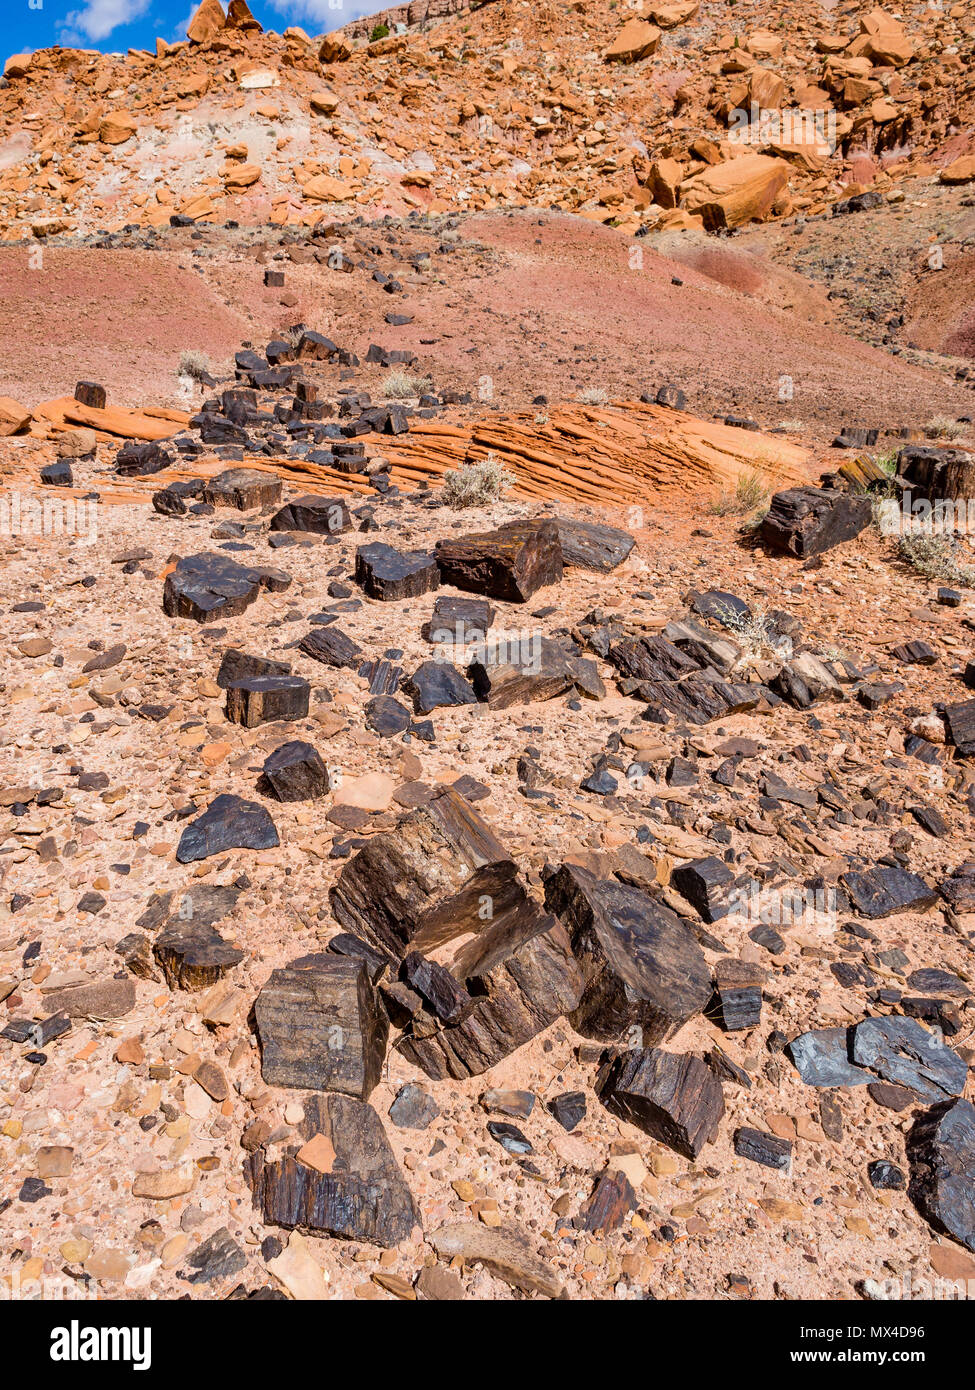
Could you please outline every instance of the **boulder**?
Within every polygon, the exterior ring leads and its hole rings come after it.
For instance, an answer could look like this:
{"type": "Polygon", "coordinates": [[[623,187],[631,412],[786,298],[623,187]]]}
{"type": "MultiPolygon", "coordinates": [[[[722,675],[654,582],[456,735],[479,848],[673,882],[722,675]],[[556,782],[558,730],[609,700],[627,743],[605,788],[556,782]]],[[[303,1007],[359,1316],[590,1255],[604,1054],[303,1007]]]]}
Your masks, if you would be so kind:
{"type": "Polygon", "coordinates": [[[608,62],[634,63],[656,52],[662,33],[655,25],[645,20],[635,17],[625,22],[611,44],[603,51],[603,59],[608,62]]]}
{"type": "Polygon", "coordinates": [[[708,231],[724,230],[766,218],[788,185],[790,174],[788,161],[759,154],[753,154],[712,165],[681,184],[683,209],[693,215],[700,215],[708,231]]]}
{"type": "Polygon", "coordinates": [[[842,492],[833,489],[808,487],[785,490],[774,495],[760,529],[760,539],[771,549],[791,554],[802,559],[810,558],[858,535],[870,524],[872,517],[872,502],[869,496],[842,492]]]}
{"type": "Polygon", "coordinates": [[[510,602],[526,602],[539,588],[561,581],[563,563],[557,523],[552,520],[532,521],[512,521],[494,531],[438,541],[435,552],[441,575],[441,582],[461,589],[510,602]]]}

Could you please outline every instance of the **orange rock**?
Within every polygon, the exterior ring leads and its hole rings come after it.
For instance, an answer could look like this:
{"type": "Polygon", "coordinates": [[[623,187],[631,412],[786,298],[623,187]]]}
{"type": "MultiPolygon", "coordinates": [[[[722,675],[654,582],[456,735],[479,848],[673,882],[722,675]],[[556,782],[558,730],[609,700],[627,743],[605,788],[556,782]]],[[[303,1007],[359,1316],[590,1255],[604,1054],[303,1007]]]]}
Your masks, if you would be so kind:
{"type": "Polygon", "coordinates": [[[98,128],[98,138],[104,144],[112,146],[124,143],[135,135],[137,128],[136,118],[129,112],[116,112],[106,115],[101,121],[98,128]]]}
{"type": "Polygon", "coordinates": [[[767,217],[776,201],[786,188],[789,180],[789,166],[786,161],[762,155],[746,155],[716,166],[712,166],[681,184],[682,206],[688,213],[701,215],[707,229],[712,231],[735,227],[767,217]]]}
{"type": "Polygon", "coordinates": [[[203,0],[187,26],[187,37],[191,43],[201,44],[207,42],[226,27],[227,19],[219,0],[203,0]]]}
{"type": "Polygon", "coordinates": [[[965,156],[954,161],[940,171],[939,181],[945,184],[963,184],[975,180],[975,156],[965,156]]]}
{"type": "Polygon", "coordinates": [[[608,62],[617,62],[632,63],[644,58],[655,52],[660,42],[661,32],[656,26],[645,20],[633,17],[624,24],[615,39],[603,53],[604,60],[608,62]]]}

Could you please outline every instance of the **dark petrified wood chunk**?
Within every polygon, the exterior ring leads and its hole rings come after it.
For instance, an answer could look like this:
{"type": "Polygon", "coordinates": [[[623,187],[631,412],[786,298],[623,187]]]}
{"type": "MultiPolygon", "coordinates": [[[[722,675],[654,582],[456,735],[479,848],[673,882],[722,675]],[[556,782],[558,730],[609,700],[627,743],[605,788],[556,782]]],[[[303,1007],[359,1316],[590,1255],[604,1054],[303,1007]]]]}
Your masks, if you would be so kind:
{"type": "Polygon", "coordinates": [[[793,1147],[790,1141],[750,1127],[740,1127],[734,1134],[734,1150],[737,1155],[764,1166],[778,1170],[787,1175],[791,1172],[793,1147]]]}
{"type": "Polygon", "coordinates": [[[631,1050],[618,1055],[599,1075],[597,1087],[601,1101],[612,1113],[635,1125],[649,1135],[689,1158],[696,1159],[705,1144],[713,1141],[724,1113],[722,1086],[711,1070],[696,1056],[667,1053],[653,1048],[631,1050]]]}
{"type": "Polygon", "coordinates": [[[389,1026],[385,1009],[376,992],[365,960],[326,954],[310,958],[312,963],[302,969],[299,962],[273,972],[255,1001],[254,1012],[262,1053],[262,1076],[268,1084],[322,1091],[336,1091],[366,1099],[378,1082],[384,1059],[389,1026]]]}
{"type": "Polygon", "coordinates": [[[675,681],[700,669],[700,663],[665,638],[651,635],[635,639],[627,639],[616,644],[609,650],[608,659],[621,674],[632,677],[640,681],[665,682],[675,681]]]}
{"type": "Polygon", "coordinates": [[[154,474],[170,467],[175,460],[163,443],[156,441],[147,441],[143,442],[133,440],[125,442],[115,457],[115,471],[122,476],[144,476],[154,474]]]}
{"type": "Polygon", "coordinates": [[[375,836],[345,864],[330,894],[333,913],[340,926],[400,958],[410,946],[423,953],[464,933],[479,933],[487,922],[503,919],[507,911],[520,910],[525,894],[517,879],[517,866],[490,828],[460,794],[446,787],[429,802],[403,816],[395,830],[375,836]]]}
{"type": "Polygon", "coordinates": [[[610,1171],[599,1176],[593,1191],[581,1209],[574,1223],[577,1229],[593,1232],[600,1231],[607,1233],[617,1230],[623,1225],[630,1213],[636,1209],[638,1204],[633,1188],[625,1174],[620,1171],[610,1171]]]}
{"type": "Polygon", "coordinates": [[[442,582],[464,590],[511,602],[524,602],[541,587],[559,582],[562,577],[563,565],[557,525],[553,520],[532,521],[527,520],[508,523],[494,531],[438,541],[435,554],[440,568],[442,582]]]}
{"type": "Polygon", "coordinates": [[[953,1099],[936,1104],[916,1121],[907,1139],[907,1154],[910,1165],[909,1196],[921,1214],[935,1230],[950,1235],[970,1250],[975,1251],[975,1107],[966,1099],[953,1099]]]}
{"type": "Polygon", "coordinates": [[[175,569],[166,577],[163,596],[163,609],[167,616],[189,618],[201,623],[238,615],[244,612],[258,596],[262,587],[261,575],[257,569],[243,566],[224,555],[205,552],[180,559],[175,569]]]}
{"type": "Polygon", "coordinates": [[[421,1131],[425,1130],[442,1112],[433,1097],[420,1084],[410,1082],[403,1085],[397,1094],[388,1112],[390,1120],[396,1127],[421,1131]]]}
{"type": "Polygon", "coordinates": [[[907,983],[909,987],[922,993],[944,995],[955,998],[967,998],[971,992],[966,984],[956,975],[951,972],[935,967],[925,967],[914,971],[908,976],[907,983]]]}
{"type": "Polygon", "coordinates": [[[211,505],[232,507],[242,511],[262,506],[276,504],[282,495],[282,483],[278,477],[255,469],[233,468],[224,471],[207,482],[203,490],[203,501],[211,505]]]}
{"type": "Polygon", "coordinates": [[[483,639],[491,627],[495,614],[495,608],[485,600],[469,599],[456,596],[440,595],[435,602],[431,619],[424,626],[421,634],[425,639],[436,644],[447,644],[463,650],[469,644],[483,639]]]}
{"type": "Polygon", "coordinates": [[[695,907],[706,922],[713,923],[721,919],[737,906],[737,890],[735,876],[724,862],[715,856],[707,856],[676,867],[671,876],[672,886],[695,907]]]}
{"type": "Polygon", "coordinates": [[[271,721],[291,721],[308,716],[310,685],[304,678],[293,675],[267,675],[247,678],[230,685],[227,689],[226,702],[226,715],[229,720],[249,728],[271,721]]]}
{"type": "Polygon", "coordinates": [[[965,860],[940,885],[941,894],[956,913],[975,912],[975,860],[965,860]]]}
{"type": "Polygon", "coordinates": [[[366,726],[381,737],[391,737],[406,731],[412,723],[412,713],[408,708],[390,695],[378,695],[365,705],[365,720],[366,726]]]}
{"type": "Polygon", "coordinates": [[[851,1029],[850,1056],[856,1065],[869,1068],[886,1081],[912,1088],[925,1102],[932,1103],[963,1093],[969,1069],[963,1059],[938,1037],[913,1018],[890,1016],[867,1018],[851,1029]]]}
{"type": "Polygon", "coordinates": [[[447,968],[413,951],[405,956],[402,968],[402,977],[406,984],[421,996],[429,1010],[442,1022],[451,1025],[459,1023],[471,1012],[474,1002],[466,990],[447,968]]]}
{"type": "Polygon", "coordinates": [[[583,982],[565,930],[555,919],[540,912],[537,904],[520,889],[520,903],[486,926],[471,942],[461,946],[451,963],[451,973],[463,983],[475,1004],[458,1025],[441,1027],[431,1018],[432,1027],[419,1027],[423,1020],[414,1020],[410,1034],[399,1044],[403,1054],[435,1080],[450,1076],[460,1079],[483,1073],[578,1004],[583,982]]]}
{"type": "Polygon", "coordinates": [[[850,871],[840,876],[840,881],[847,893],[855,910],[867,919],[876,919],[903,912],[927,910],[937,902],[937,893],[921,876],[897,867],[878,865],[867,871],[850,871]]]}
{"type": "Polygon", "coordinates": [[[448,662],[440,659],[432,659],[422,663],[413,674],[403,682],[402,689],[413,700],[415,712],[425,714],[437,708],[477,704],[477,695],[473,687],[457,668],[448,662]]]}
{"type": "Polygon", "coordinates": [[[42,466],[40,470],[40,480],[42,484],[53,486],[73,487],[74,481],[71,467],[67,460],[61,460],[42,466]]]}
{"type": "Polygon", "coordinates": [[[100,384],[89,381],[80,381],[75,384],[74,399],[82,404],[95,409],[105,409],[107,401],[106,388],[100,384]]]}
{"type": "Polygon", "coordinates": [[[556,522],[565,566],[579,567],[606,573],[611,571],[626,559],[635,544],[635,538],[626,531],[603,524],[559,518],[556,522]]]}
{"type": "Polygon", "coordinates": [[[180,838],[176,853],[177,862],[185,863],[207,858],[232,848],[267,849],[278,847],[279,838],[273,821],[265,808],[256,802],[250,802],[231,794],[218,795],[202,815],[187,824],[180,838]]]}
{"type": "Polygon", "coordinates": [[[229,648],[224,651],[216,679],[216,683],[222,689],[252,677],[274,675],[291,675],[291,664],[285,661],[249,654],[234,648],[229,648]]]}
{"type": "Polygon", "coordinates": [[[522,1155],[534,1152],[532,1144],[518,1127],[504,1122],[489,1121],[487,1125],[488,1133],[509,1153],[516,1155],[522,1155]]]}
{"type": "Polygon", "coordinates": [[[335,625],[316,626],[301,639],[298,646],[304,654],[329,666],[355,669],[361,661],[362,652],[354,640],[335,625]]]}
{"type": "Polygon", "coordinates": [[[244,952],[231,946],[212,925],[203,920],[181,921],[177,919],[161,932],[154,943],[153,952],[170,989],[197,991],[209,988],[244,958],[244,952]]]}
{"type": "Polygon", "coordinates": [[[761,1020],[762,1000],[762,984],[766,973],[758,965],[732,957],[725,957],[718,961],[715,967],[715,997],[712,1003],[712,1011],[725,1031],[737,1031],[758,1026],[761,1020]]]}
{"type": "Polygon", "coordinates": [[[571,1132],[586,1116],[586,1097],[584,1092],[577,1091],[562,1094],[553,1098],[548,1104],[548,1108],[556,1120],[567,1132],[571,1132]]]}
{"type": "Polygon", "coordinates": [[[805,1084],[820,1087],[851,1086],[869,1084],[873,1079],[871,1073],[858,1066],[854,1066],[849,1059],[848,1030],[842,1026],[800,1033],[788,1046],[787,1051],[805,1084]]]}
{"type": "Polygon", "coordinates": [[[439,567],[433,555],[421,551],[401,552],[382,542],[373,542],[356,549],[355,579],[369,596],[378,600],[391,601],[414,597],[438,588],[440,581],[439,567]]]}
{"type": "Polygon", "coordinates": [[[823,661],[810,652],[804,652],[785,664],[780,672],[770,682],[772,690],[797,709],[807,709],[820,700],[844,699],[844,693],[837,679],[823,661]]]}
{"type": "Polygon", "coordinates": [[[649,1047],[666,1040],[707,1004],[712,988],[711,976],[701,949],[685,921],[664,905],[638,889],[610,880],[599,879],[583,867],[565,863],[545,881],[545,903],[567,924],[574,953],[581,966],[585,987],[579,1006],[570,1016],[574,1028],[584,1036],[606,1041],[618,1040],[626,1029],[635,1026],[642,1030],[642,1042],[649,1047]]]}
{"type": "Polygon", "coordinates": [[[804,559],[821,553],[856,536],[871,523],[872,503],[869,496],[843,492],[832,489],[807,487],[782,491],[774,495],[760,529],[760,538],[770,549],[782,551],[804,559]]]}
{"type": "Polygon", "coordinates": [[[277,799],[283,802],[310,800],[324,795],[330,788],[328,771],[320,755],[312,745],[304,741],[296,740],[281,745],[268,756],[263,765],[263,775],[266,786],[277,799]]]}
{"type": "Polygon", "coordinates": [[[947,705],[944,709],[944,718],[950,743],[954,745],[962,757],[975,756],[975,698],[965,701],[947,705]]]}
{"type": "Polygon", "coordinates": [[[551,699],[582,684],[584,693],[600,699],[605,693],[595,664],[572,654],[559,641],[535,636],[530,639],[519,638],[495,645],[488,643],[475,647],[474,659],[467,672],[478,698],[497,710],[518,704],[551,699]]]}
{"type": "Polygon", "coordinates": [[[268,1165],[259,1149],[244,1164],[256,1207],[265,1223],[291,1228],[298,1227],[344,1239],[391,1247],[408,1238],[420,1221],[418,1209],[393,1154],[378,1116],[369,1104],[345,1095],[312,1096],[305,1105],[306,1119],[301,1131],[307,1141],[322,1135],[321,1149],[335,1154],[327,1173],[289,1156],[268,1165]]]}
{"type": "Polygon", "coordinates": [[[336,535],[351,529],[352,522],[347,505],[342,498],[331,498],[309,494],[300,497],[282,507],[270,520],[271,531],[298,531],[329,535],[336,535]]]}

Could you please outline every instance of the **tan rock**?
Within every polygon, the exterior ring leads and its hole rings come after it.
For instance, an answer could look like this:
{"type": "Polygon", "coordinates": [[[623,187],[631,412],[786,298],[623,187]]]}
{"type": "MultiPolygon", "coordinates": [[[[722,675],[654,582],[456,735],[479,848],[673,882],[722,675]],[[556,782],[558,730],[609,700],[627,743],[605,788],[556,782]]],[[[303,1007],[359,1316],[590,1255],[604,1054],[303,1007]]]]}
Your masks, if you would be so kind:
{"type": "MultiPolygon", "coordinates": [[[[945,184],[963,184],[975,180],[975,155],[970,155],[955,160],[940,171],[939,181],[945,184]]],[[[2,409],[2,402],[0,402],[0,409],[2,409]]]]}
{"type": "Polygon", "coordinates": [[[191,43],[200,44],[210,41],[226,27],[227,20],[219,0],[203,0],[187,26],[187,37],[191,43]]]}
{"type": "Polygon", "coordinates": [[[787,187],[789,180],[789,166],[786,161],[762,155],[746,155],[719,165],[710,167],[682,184],[682,207],[690,214],[700,214],[708,231],[735,227],[767,217],[776,201],[787,187]]]}
{"type": "Polygon", "coordinates": [[[293,1299],[300,1301],[319,1301],[328,1297],[328,1275],[312,1257],[308,1244],[298,1231],[293,1231],[288,1245],[281,1254],[267,1263],[267,1269],[293,1299]]]}
{"type": "Polygon", "coordinates": [[[133,1196],[155,1200],[167,1200],[186,1194],[194,1187],[198,1170],[194,1163],[186,1163],[177,1168],[166,1171],[139,1174],[133,1182],[132,1191],[133,1196]]]}
{"type": "Polygon", "coordinates": [[[604,61],[630,63],[641,60],[656,51],[660,41],[661,33],[659,29],[648,21],[638,18],[632,18],[623,25],[613,42],[603,53],[604,61]]]}

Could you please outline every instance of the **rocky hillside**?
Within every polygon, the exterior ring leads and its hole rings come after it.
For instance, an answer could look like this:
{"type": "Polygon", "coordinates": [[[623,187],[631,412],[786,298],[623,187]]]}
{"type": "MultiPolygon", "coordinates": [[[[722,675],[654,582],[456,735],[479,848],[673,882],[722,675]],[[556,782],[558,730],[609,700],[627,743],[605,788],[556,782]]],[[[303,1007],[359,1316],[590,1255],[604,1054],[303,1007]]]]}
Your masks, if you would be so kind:
{"type": "Polygon", "coordinates": [[[8,59],[0,99],[0,234],[8,237],[168,223],[170,217],[309,225],[333,213],[558,206],[636,233],[648,228],[732,228],[753,219],[815,213],[846,197],[896,195],[898,182],[912,174],[961,184],[975,176],[972,147],[975,23],[966,4],[937,8],[912,0],[894,15],[862,3],[831,11],[783,0],[771,22],[764,4],[648,3],[638,14],[614,6],[501,0],[452,14],[453,5],[414,5],[391,14],[392,32],[371,42],[361,23],[318,40],[297,28],[266,34],[241,0],[225,15],[216,0],[205,0],[183,43],[120,55],[53,49],[8,59]]]}

